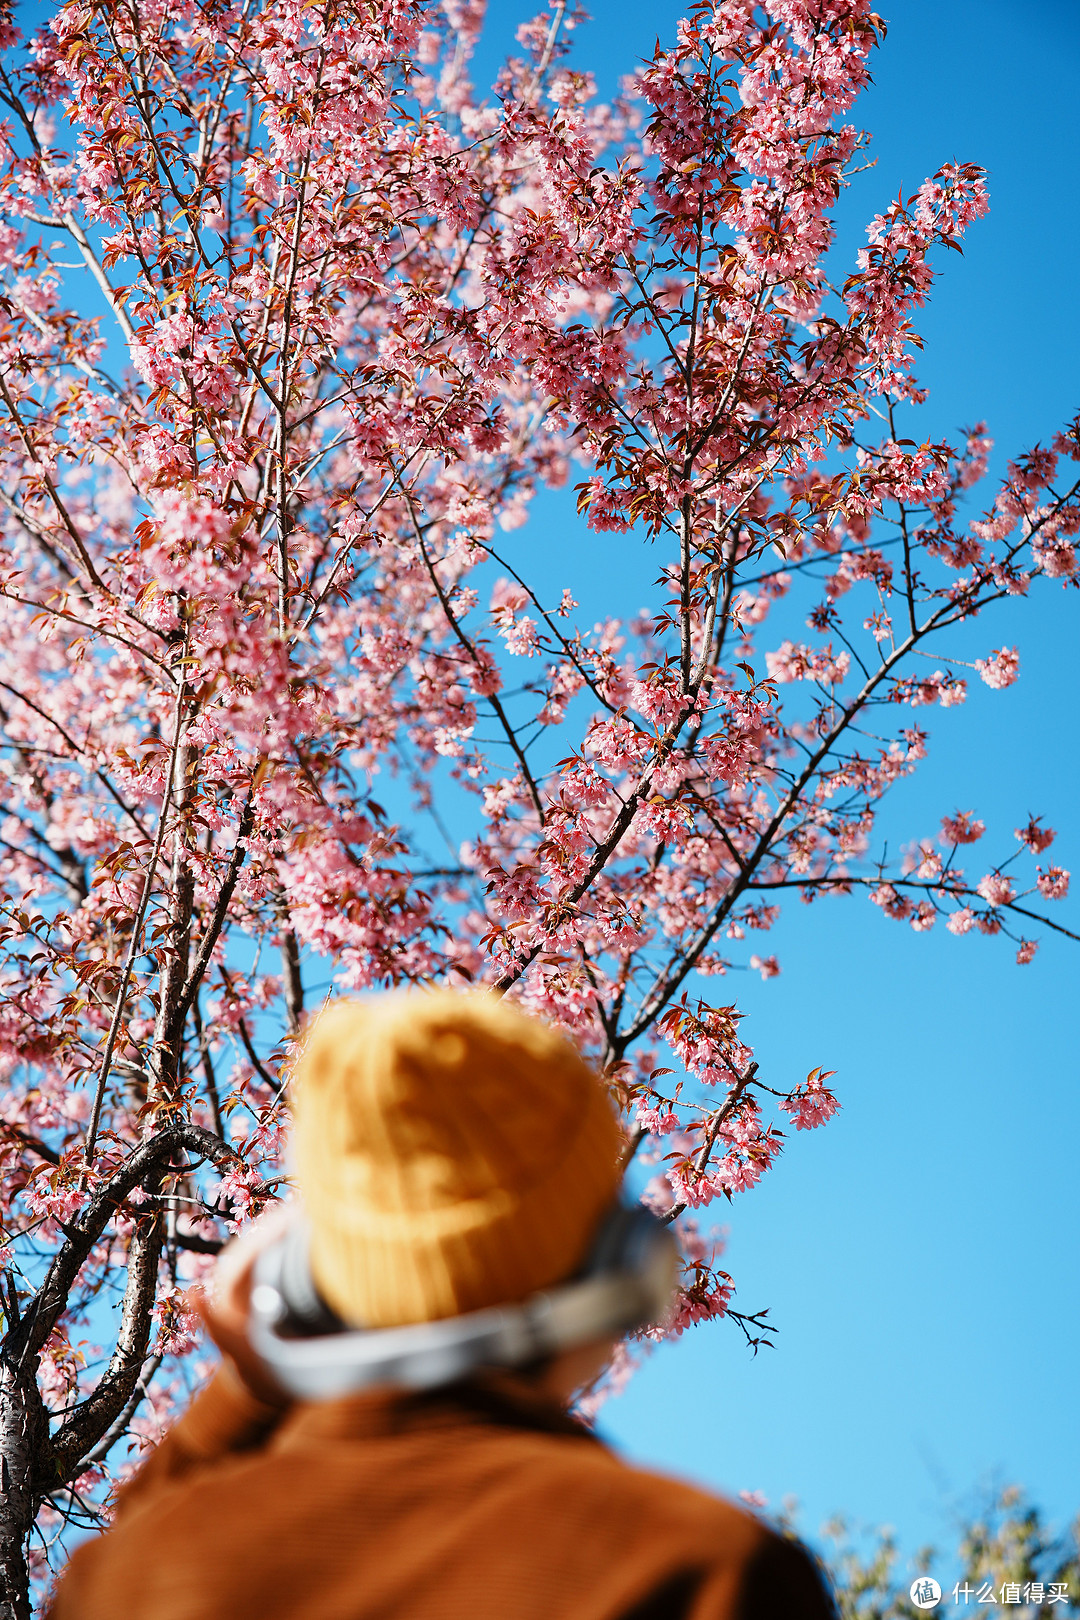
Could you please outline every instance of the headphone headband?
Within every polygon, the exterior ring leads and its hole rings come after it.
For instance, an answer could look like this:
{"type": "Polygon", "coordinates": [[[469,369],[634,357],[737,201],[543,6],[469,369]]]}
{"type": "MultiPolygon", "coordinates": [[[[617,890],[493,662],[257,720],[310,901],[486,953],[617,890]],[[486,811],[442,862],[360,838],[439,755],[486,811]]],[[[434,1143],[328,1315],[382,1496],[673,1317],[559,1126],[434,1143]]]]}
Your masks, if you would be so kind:
{"type": "Polygon", "coordinates": [[[661,1318],[670,1304],[676,1273],[676,1248],[670,1231],[641,1206],[615,1206],[602,1221],[589,1261],[578,1278],[513,1305],[495,1307],[455,1317],[390,1329],[362,1330],[347,1328],[328,1311],[315,1290],[307,1260],[308,1232],[301,1222],[293,1223],[284,1237],[261,1254],[256,1263],[251,1300],[250,1343],[285,1393],[304,1400],[328,1400],[381,1384],[419,1390],[453,1382],[478,1367],[516,1367],[613,1334],[621,1335],[661,1318]]]}

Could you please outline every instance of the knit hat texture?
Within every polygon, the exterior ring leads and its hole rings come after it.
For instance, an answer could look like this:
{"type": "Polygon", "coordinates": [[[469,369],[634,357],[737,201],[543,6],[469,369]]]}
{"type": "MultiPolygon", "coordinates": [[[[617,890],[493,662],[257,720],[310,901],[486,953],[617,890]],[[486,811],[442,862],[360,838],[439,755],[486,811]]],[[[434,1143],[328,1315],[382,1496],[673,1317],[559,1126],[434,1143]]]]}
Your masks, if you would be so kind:
{"type": "Polygon", "coordinates": [[[520,1299],[571,1276],[584,1259],[602,1212],[614,1201],[619,1183],[620,1130],[602,1084],[567,1039],[490,993],[428,990],[387,995],[369,1002],[339,1000],[320,1015],[308,1035],[293,1084],[292,1160],[310,1227],[312,1276],[326,1303],[350,1324],[375,1328],[434,1320],[520,1299]]]}

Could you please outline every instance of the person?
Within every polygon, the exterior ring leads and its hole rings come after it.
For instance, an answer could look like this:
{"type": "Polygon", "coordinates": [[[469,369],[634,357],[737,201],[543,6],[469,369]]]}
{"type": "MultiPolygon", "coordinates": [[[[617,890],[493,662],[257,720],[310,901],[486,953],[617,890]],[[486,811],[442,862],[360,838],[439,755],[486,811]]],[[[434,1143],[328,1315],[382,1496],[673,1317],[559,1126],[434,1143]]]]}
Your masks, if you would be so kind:
{"type": "MultiPolygon", "coordinates": [[[[55,1592],[49,1620],[782,1620],[834,1620],[833,1603],[813,1558],[742,1508],[687,1484],[628,1466],[567,1410],[573,1396],[603,1368],[617,1335],[610,1331],[512,1366],[481,1365],[418,1389],[391,1378],[324,1398],[290,1398],[252,1328],[265,1261],[298,1226],[295,1208],[277,1206],[225,1251],[200,1312],[223,1357],[216,1373],[117,1496],[112,1527],[75,1550],[55,1592]]],[[[309,1031],[291,1086],[291,1162],[302,1208],[307,1275],[325,1315],[343,1334],[282,1343],[373,1347],[433,1343],[476,1321],[516,1322],[531,1300],[573,1298],[596,1233],[619,1198],[623,1139],[603,1085],[570,1043],[542,1022],[487,993],[431,990],[331,1004],[309,1031]]]]}

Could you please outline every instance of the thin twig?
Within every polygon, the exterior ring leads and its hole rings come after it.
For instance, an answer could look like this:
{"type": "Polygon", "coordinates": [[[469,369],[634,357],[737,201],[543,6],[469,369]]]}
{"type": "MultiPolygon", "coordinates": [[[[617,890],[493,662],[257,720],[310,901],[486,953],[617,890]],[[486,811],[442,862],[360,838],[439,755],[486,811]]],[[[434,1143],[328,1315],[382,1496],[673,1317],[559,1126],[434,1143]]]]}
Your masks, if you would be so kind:
{"type": "MultiPolygon", "coordinates": [[[[174,791],[174,780],[183,726],[186,695],[186,676],[182,674],[176,700],[173,737],[170,749],[168,774],[157,831],[138,909],[133,923],[131,937],[114,1011],[103,1052],[101,1072],[98,1081],[88,1131],[84,1157],[87,1169],[93,1163],[100,1118],[115,1045],[134,967],[140,948],[143,924],[150,899],[158,862],[163,845],[174,791]]],[[[187,653],[187,638],[185,634],[184,657],[187,653]]],[[[186,671],[186,662],[180,666],[186,671]]]]}

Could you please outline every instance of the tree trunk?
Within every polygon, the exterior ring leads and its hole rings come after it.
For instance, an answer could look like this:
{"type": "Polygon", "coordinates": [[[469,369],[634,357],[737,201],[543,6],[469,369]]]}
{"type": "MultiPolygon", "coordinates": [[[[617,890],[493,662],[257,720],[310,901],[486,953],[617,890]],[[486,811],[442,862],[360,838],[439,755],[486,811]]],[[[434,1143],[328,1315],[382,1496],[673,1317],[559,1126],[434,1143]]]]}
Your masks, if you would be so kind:
{"type": "Polygon", "coordinates": [[[0,1620],[31,1620],[26,1544],[42,1501],[77,1478],[90,1455],[107,1434],[118,1440],[122,1430],[114,1428],[137,1387],[149,1349],[158,1269],[165,1233],[165,1213],[159,1205],[140,1211],[130,1243],[121,1323],[112,1359],[93,1390],[69,1412],[53,1434],[38,1385],[40,1355],[67,1304],[78,1273],[114,1215],[137,1186],[156,1197],[174,1157],[184,1150],[222,1165],[235,1162],[235,1154],[214,1134],[187,1123],[170,1128],[140,1145],[95,1194],[79,1225],[65,1228],[66,1237],[45,1278],[22,1312],[12,1280],[0,1272],[0,1302],[9,1327],[0,1349],[0,1620]]]}
{"type": "Polygon", "coordinates": [[[26,1556],[26,1544],[39,1504],[35,1486],[43,1445],[47,1445],[47,1420],[37,1387],[37,1358],[22,1366],[16,1355],[5,1355],[0,1370],[0,1620],[30,1620],[29,1577],[26,1556]]]}
{"type": "Polygon", "coordinates": [[[172,1100],[176,1094],[186,1012],[183,1006],[183,992],[188,973],[195,883],[186,845],[188,833],[185,817],[191,803],[193,750],[185,744],[178,749],[175,768],[176,792],[176,829],[169,895],[169,916],[164,938],[164,959],[159,981],[159,1003],[153,1043],[151,1100],[158,1104],[172,1100]]]}

